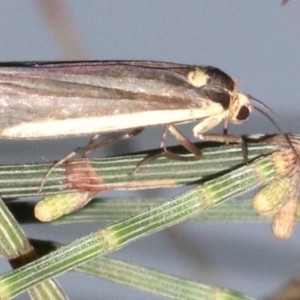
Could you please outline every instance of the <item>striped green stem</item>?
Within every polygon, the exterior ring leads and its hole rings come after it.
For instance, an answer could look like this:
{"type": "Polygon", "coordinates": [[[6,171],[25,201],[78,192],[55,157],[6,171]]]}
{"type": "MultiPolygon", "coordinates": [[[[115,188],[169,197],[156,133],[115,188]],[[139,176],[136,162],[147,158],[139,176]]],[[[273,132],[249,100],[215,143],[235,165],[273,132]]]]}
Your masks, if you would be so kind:
{"type": "MultiPolygon", "coordinates": [[[[218,147],[203,148],[203,156],[200,160],[194,161],[182,161],[163,158],[158,159],[144,165],[136,171],[133,175],[129,176],[136,167],[146,156],[145,154],[136,154],[109,158],[93,159],[85,159],[73,160],[63,165],[54,168],[45,183],[43,190],[39,193],[41,182],[52,164],[44,163],[0,166],[0,194],[4,199],[39,195],[62,194],[62,193],[95,191],[100,192],[105,190],[120,189],[136,189],[174,186],[188,184],[198,182],[207,176],[227,170],[240,164],[244,163],[240,146],[238,144],[218,147]]],[[[278,143],[251,143],[248,149],[248,159],[250,160],[270,153],[278,149],[278,143]]],[[[176,152],[183,149],[177,147],[169,150],[176,152]]],[[[296,141],[300,140],[300,136],[293,136],[296,141]]],[[[186,157],[191,157],[191,154],[185,154],[186,157]]]]}
{"type": "MultiPolygon", "coordinates": [[[[161,204],[167,201],[167,199],[155,198],[136,198],[126,198],[122,199],[108,198],[96,198],[88,205],[79,211],[75,213],[65,216],[52,222],[52,224],[73,224],[99,222],[113,223],[143,212],[150,209],[150,208],[161,204]]],[[[261,222],[270,221],[270,218],[266,218],[259,215],[253,208],[251,199],[234,199],[216,207],[212,210],[208,210],[197,215],[190,220],[202,222],[205,221],[211,222],[215,221],[222,222],[261,222]]],[[[14,213],[17,212],[19,206],[22,211],[22,203],[19,203],[13,206],[14,213]]],[[[34,222],[33,218],[27,220],[27,222],[34,222]]],[[[11,207],[9,202],[8,207],[11,207]]]]}
{"type": "Polygon", "coordinates": [[[128,285],[134,288],[153,293],[153,294],[171,298],[171,299],[190,300],[209,300],[213,299],[224,300],[248,300],[253,299],[234,291],[214,286],[210,286],[172,276],[159,272],[132,265],[124,262],[103,257],[98,257],[76,268],[76,270],[88,275],[107,279],[119,283],[128,285]]]}
{"type": "Polygon", "coordinates": [[[22,292],[33,285],[41,281],[58,275],[100,255],[109,253],[139,238],[163,229],[192,217],[198,213],[221,203],[244,192],[248,191],[260,185],[265,184],[281,176],[285,176],[290,170],[289,165],[285,163],[290,160],[290,156],[294,156],[293,151],[289,148],[284,148],[280,151],[258,159],[248,165],[240,167],[224,175],[209,181],[176,197],[169,201],[133,217],[102,229],[100,229],[61,248],[51,253],[32,263],[0,277],[0,299],[9,299],[22,292]]]}
{"type": "MultiPolygon", "coordinates": [[[[29,241],[21,228],[0,197],[0,253],[8,259],[10,263],[13,268],[17,268],[37,259],[37,255],[34,249],[30,244],[29,241]]],[[[28,292],[30,299],[41,300],[60,300],[67,299],[57,282],[52,279],[48,280],[40,283],[30,288],[28,292]]]]}

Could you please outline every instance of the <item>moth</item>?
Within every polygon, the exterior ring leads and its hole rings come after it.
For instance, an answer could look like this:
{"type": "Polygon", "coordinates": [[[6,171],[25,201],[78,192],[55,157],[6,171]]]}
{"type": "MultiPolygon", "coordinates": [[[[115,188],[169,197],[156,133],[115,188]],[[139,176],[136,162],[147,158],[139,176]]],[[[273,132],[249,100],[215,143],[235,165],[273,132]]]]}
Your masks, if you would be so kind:
{"type": "Polygon", "coordinates": [[[227,123],[238,124],[248,119],[252,106],[248,95],[238,92],[235,80],[218,68],[149,61],[72,61],[68,62],[23,62],[0,63],[0,139],[33,140],[63,138],[115,132],[133,128],[142,128],[159,125],[173,125],[201,120],[193,129],[194,136],[198,138],[224,120],[227,127],[227,123]]]}
{"type": "MultiPolygon", "coordinates": [[[[112,144],[138,134],[145,128],[163,124],[187,150],[195,154],[195,159],[201,158],[201,151],[175,128],[176,124],[199,121],[192,129],[195,137],[203,140],[225,142],[244,143],[241,137],[225,135],[207,135],[208,131],[224,121],[224,132],[226,132],[228,123],[239,124],[248,119],[253,108],[259,109],[251,104],[251,100],[256,101],[272,112],[268,107],[258,100],[249,95],[239,92],[235,80],[220,69],[210,66],[197,66],[163,62],[145,61],[61,61],[57,62],[10,62],[0,63],[0,139],[32,140],[64,138],[90,135],[94,135],[89,145],[75,150],[53,165],[43,180],[42,186],[53,168],[71,158],[78,153],[83,154],[98,147],[112,144]],[[100,134],[123,131],[130,129],[135,129],[130,133],[123,134],[113,139],[96,143],[96,139],[100,134]]],[[[161,145],[167,157],[180,158],[178,155],[168,152],[162,141],[161,145]]],[[[243,154],[245,161],[247,156],[243,150],[243,154]]]]}

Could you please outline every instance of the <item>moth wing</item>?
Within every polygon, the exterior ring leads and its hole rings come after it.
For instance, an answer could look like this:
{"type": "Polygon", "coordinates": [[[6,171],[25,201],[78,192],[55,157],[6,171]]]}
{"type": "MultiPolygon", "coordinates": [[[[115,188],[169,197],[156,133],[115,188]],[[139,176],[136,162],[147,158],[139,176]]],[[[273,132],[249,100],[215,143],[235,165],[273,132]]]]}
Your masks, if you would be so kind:
{"type": "Polygon", "coordinates": [[[222,112],[224,107],[207,96],[207,90],[202,87],[196,87],[189,81],[188,74],[195,67],[175,64],[151,62],[77,62],[75,63],[39,63],[15,64],[9,65],[3,63],[0,67],[0,128],[5,130],[12,127],[34,122],[36,127],[40,123],[56,122],[56,135],[60,136],[68,133],[59,133],[59,127],[63,124],[58,122],[64,121],[64,125],[71,120],[82,120],[77,124],[88,127],[80,132],[73,130],[73,135],[81,135],[94,132],[106,132],[135,127],[190,121],[222,112]],[[99,119],[99,125],[92,128],[84,124],[89,119],[93,122],[99,119]],[[123,116],[121,129],[117,124],[119,117],[123,116]],[[105,118],[102,126],[100,118],[105,118]],[[135,122],[129,122],[132,118],[136,118],[135,122]]]}

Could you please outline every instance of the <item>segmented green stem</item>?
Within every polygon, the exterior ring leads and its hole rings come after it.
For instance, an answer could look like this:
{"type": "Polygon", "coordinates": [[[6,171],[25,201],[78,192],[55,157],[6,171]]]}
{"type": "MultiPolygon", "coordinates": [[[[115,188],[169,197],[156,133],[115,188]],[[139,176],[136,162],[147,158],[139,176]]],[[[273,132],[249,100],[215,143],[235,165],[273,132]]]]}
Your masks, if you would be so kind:
{"type": "MultiPolygon", "coordinates": [[[[223,171],[244,163],[241,150],[240,145],[229,145],[219,147],[207,148],[203,149],[203,156],[200,160],[187,162],[162,158],[158,159],[146,164],[140,168],[131,176],[129,176],[146,156],[145,154],[136,154],[109,158],[93,159],[88,160],[84,159],[75,160],[63,165],[54,168],[45,183],[43,190],[39,194],[39,189],[44,177],[51,166],[49,163],[43,163],[0,166],[0,194],[4,199],[39,195],[60,194],[69,192],[87,191],[91,189],[97,190],[150,188],[182,185],[197,182],[206,176],[223,171]],[[80,182],[80,177],[90,181],[83,186],[80,182]],[[79,178],[75,183],[70,181],[71,175],[73,179],[79,178]]],[[[248,159],[250,160],[261,155],[265,155],[274,151],[278,148],[278,144],[258,143],[249,144],[248,151],[248,159]]],[[[171,151],[182,150],[182,148],[176,147],[170,149],[171,151]]],[[[189,154],[185,154],[186,158],[194,156],[189,154]]]]}
{"type": "Polygon", "coordinates": [[[204,210],[219,204],[222,202],[260,185],[275,179],[279,177],[277,165],[279,155],[284,160],[284,152],[279,152],[276,161],[274,161],[273,154],[256,160],[249,165],[243,166],[215,179],[211,180],[172,199],[172,200],[155,207],[148,211],[128,219],[102,229],[100,229],[57,250],[47,255],[36,261],[0,277],[0,299],[9,299],[23,291],[34,284],[60,274],[100,255],[106,254],[115,250],[137,239],[185,220],[204,210]]]}
{"type": "MultiPolygon", "coordinates": [[[[37,255],[33,248],[30,244],[23,231],[17,222],[4,203],[0,197],[0,242],[1,240],[0,249],[0,253],[6,257],[10,262],[13,268],[17,268],[31,261],[37,260],[37,255]]],[[[40,283],[30,288],[28,291],[30,298],[36,300],[40,299],[45,300],[60,300],[67,299],[57,282],[52,279],[48,280],[40,283]]]]}

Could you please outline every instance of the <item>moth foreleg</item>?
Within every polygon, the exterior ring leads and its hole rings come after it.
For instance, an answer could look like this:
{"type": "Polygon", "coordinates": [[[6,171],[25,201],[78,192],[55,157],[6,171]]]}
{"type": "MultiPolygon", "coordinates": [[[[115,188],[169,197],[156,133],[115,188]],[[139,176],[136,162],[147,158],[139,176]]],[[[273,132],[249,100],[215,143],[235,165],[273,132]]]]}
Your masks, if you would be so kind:
{"type": "Polygon", "coordinates": [[[53,169],[61,165],[75,156],[75,155],[80,154],[84,157],[89,151],[97,149],[103,147],[109,146],[121,141],[131,138],[137,135],[142,132],[145,128],[144,127],[140,127],[135,129],[132,132],[126,133],[110,139],[98,142],[95,141],[99,138],[99,134],[94,135],[91,139],[87,146],[83,147],[79,147],[74,150],[64,157],[50,166],[42,181],[38,191],[40,193],[47,179],[50,175],[53,169]]]}

